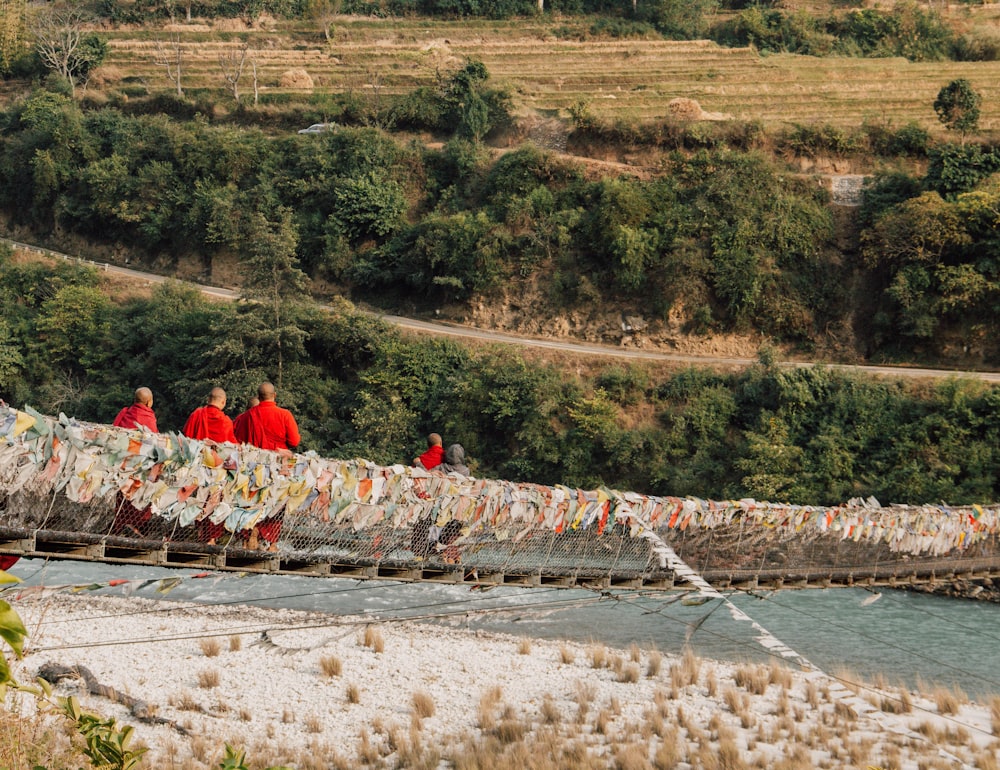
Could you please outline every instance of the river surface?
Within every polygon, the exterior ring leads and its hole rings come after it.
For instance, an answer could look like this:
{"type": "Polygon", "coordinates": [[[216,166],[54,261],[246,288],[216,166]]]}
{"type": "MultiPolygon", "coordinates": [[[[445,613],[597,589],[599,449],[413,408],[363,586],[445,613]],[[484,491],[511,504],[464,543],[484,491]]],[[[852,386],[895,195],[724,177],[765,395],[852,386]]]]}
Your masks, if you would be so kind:
{"type": "MultiPolygon", "coordinates": [[[[625,647],[634,644],[679,653],[687,640],[699,656],[728,661],[768,660],[768,655],[755,640],[756,633],[748,622],[735,620],[723,603],[715,599],[695,606],[690,595],[680,593],[615,591],[605,594],[579,589],[496,587],[483,592],[466,585],[412,584],[335,578],[211,573],[209,577],[192,579],[193,570],[69,561],[22,560],[9,571],[27,584],[50,586],[96,584],[119,578],[129,583],[97,589],[97,593],[210,604],[245,604],[328,612],[333,626],[337,615],[368,615],[387,622],[415,617],[467,627],[547,639],[563,639],[625,647]],[[137,581],[183,577],[167,594],[157,582],[141,587],[137,581]]],[[[856,672],[868,678],[882,674],[893,684],[958,686],[978,700],[1000,692],[1000,605],[887,590],[878,595],[858,588],[784,590],[760,595],[732,594],[732,602],[777,638],[828,673],[856,672]]]]}

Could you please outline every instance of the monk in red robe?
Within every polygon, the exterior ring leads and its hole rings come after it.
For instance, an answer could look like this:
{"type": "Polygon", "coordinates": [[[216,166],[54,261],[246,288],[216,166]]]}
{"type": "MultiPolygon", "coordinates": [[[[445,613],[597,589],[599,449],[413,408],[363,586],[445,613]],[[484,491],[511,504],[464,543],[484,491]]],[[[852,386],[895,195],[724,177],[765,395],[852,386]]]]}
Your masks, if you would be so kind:
{"type": "MultiPolygon", "coordinates": [[[[240,420],[236,428],[236,440],[267,450],[288,454],[300,443],[300,436],[295,419],[289,410],[279,407],[275,402],[276,392],[272,383],[264,382],[258,388],[259,403],[246,411],[246,420],[240,420]]],[[[279,516],[261,522],[252,532],[247,547],[254,548],[258,545],[257,536],[267,543],[268,550],[276,551],[283,519],[279,516]]]]}
{"type": "Polygon", "coordinates": [[[133,404],[122,409],[113,421],[113,426],[132,429],[144,426],[154,433],[158,432],[155,414],[152,409],[153,399],[152,391],[146,387],[140,387],[135,392],[133,404]]]}
{"type": "MultiPolygon", "coordinates": [[[[207,404],[194,410],[184,425],[182,433],[189,438],[213,441],[219,443],[237,443],[233,428],[233,422],[223,411],[227,402],[227,394],[220,386],[212,389],[207,404]]],[[[199,521],[200,539],[213,546],[225,533],[223,523],[217,524],[207,520],[199,521]]]]}
{"type": "MultiPolygon", "coordinates": [[[[142,426],[153,432],[158,432],[155,414],[152,409],[153,401],[152,391],[146,387],[140,387],[135,391],[133,404],[122,409],[115,418],[113,426],[132,430],[142,426]]],[[[139,511],[120,491],[117,496],[117,509],[110,533],[116,535],[124,533],[132,535],[145,536],[148,523],[152,515],[150,506],[139,511]]]]}
{"type": "Polygon", "coordinates": [[[413,465],[428,470],[435,468],[443,462],[445,454],[442,438],[438,433],[430,433],[427,440],[428,449],[416,458],[414,458],[413,465]]]}
{"type": "MultiPolygon", "coordinates": [[[[238,436],[246,431],[246,426],[243,424],[249,419],[249,410],[261,403],[257,397],[251,397],[248,401],[247,406],[247,410],[237,416],[233,421],[234,433],[238,436]]],[[[242,443],[238,437],[237,439],[238,442],[242,443]]]]}
{"type": "Polygon", "coordinates": [[[186,422],[182,431],[185,436],[196,439],[214,441],[218,443],[237,443],[232,420],[223,411],[227,402],[227,396],[224,389],[217,387],[211,391],[207,404],[194,410],[186,422]]]}

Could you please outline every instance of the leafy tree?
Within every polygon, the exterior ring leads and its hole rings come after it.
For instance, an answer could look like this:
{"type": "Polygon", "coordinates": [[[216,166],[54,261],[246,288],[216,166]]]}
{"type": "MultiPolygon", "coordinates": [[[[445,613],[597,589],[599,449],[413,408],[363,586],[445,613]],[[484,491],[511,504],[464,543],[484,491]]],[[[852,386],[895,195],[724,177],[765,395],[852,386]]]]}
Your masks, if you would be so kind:
{"type": "Polygon", "coordinates": [[[904,201],[890,209],[876,222],[875,226],[862,234],[862,255],[867,265],[872,267],[900,265],[911,263],[935,264],[950,250],[968,242],[968,236],[956,211],[936,193],[930,192],[904,201]]]}
{"type": "Polygon", "coordinates": [[[674,39],[693,39],[702,37],[707,29],[707,18],[719,5],[718,0],[653,0],[653,2],[641,3],[637,14],[640,19],[652,22],[658,31],[666,37],[674,39]]]}
{"type": "Polygon", "coordinates": [[[965,134],[977,130],[980,113],[981,95],[974,90],[967,79],[961,78],[952,81],[940,90],[933,105],[935,111],[940,121],[945,125],[948,130],[961,132],[964,143],[965,134]]]}
{"type": "Polygon", "coordinates": [[[12,65],[23,53],[25,46],[25,29],[27,0],[0,0],[0,76],[4,76],[10,73],[12,65]]]}
{"type": "Polygon", "coordinates": [[[971,191],[981,182],[1000,168],[1000,150],[985,148],[977,144],[959,145],[952,143],[944,143],[933,148],[930,155],[927,173],[924,179],[925,188],[936,191],[944,197],[951,198],[960,193],[971,191]]]}
{"type": "Polygon", "coordinates": [[[246,269],[241,293],[245,298],[260,301],[265,312],[262,316],[261,334],[272,340],[275,354],[276,384],[282,387],[285,357],[293,350],[300,350],[306,333],[297,324],[288,306],[303,303],[307,297],[307,277],[299,268],[295,252],[298,240],[290,209],[277,210],[277,222],[272,222],[260,211],[254,212],[247,221],[242,239],[241,259],[246,269]]]}

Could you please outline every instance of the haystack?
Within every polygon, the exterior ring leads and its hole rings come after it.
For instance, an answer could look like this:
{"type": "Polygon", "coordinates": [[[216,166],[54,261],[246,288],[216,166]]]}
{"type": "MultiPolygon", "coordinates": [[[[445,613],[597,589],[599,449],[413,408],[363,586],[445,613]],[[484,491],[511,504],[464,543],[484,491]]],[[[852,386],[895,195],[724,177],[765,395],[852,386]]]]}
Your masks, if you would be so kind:
{"type": "Polygon", "coordinates": [[[694,99],[678,97],[671,100],[668,104],[668,109],[671,117],[680,120],[697,120],[702,119],[703,113],[699,103],[694,99]]]}
{"type": "Polygon", "coordinates": [[[311,76],[303,69],[299,68],[284,71],[279,78],[279,86],[283,88],[304,89],[312,89],[314,86],[314,82],[311,76]]]}

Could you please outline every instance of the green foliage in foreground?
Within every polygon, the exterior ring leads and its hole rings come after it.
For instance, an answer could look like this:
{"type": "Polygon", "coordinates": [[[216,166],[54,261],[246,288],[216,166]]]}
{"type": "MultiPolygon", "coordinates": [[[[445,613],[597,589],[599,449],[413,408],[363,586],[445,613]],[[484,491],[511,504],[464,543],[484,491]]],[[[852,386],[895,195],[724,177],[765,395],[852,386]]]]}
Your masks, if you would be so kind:
{"type": "MultiPolygon", "coordinates": [[[[508,349],[469,350],[446,340],[408,341],[382,323],[339,303],[330,313],[305,305],[288,308],[284,323],[301,331],[302,345],[283,351],[284,384],[278,401],[296,412],[306,448],[328,456],[362,456],[384,463],[406,463],[421,450],[426,433],[436,431],[466,446],[478,475],[589,487],[604,485],[653,493],[721,498],[752,497],[820,504],[871,494],[886,502],[982,502],[1000,498],[1000,391],[980,383],[956,380],[929,387],[865,378],[823,369],[785,369],[766,362],[734,375],[689,369],[659,380],[642,370],[611,365],[591,380],[528,361],[508,349]]],[[[275,378],[276,358],[266,323],[267,305],[208,302],[192,288],[173,283],[156,288],[151,298],[115,302],[101,291],[98,274],[67,264],[14,263],[9,256],[0,268],[0,324],[2,328],[0,394],[9,402],[108,423],[140,384],[153,388],[160,428],[175,431],[215,384],[225,387],[236,412],[262,379],[275,378]],[[69,347],[79,352],[76,358],[61,353],[69,347]],[[80,314],[96,323],[76,324],[80,314]]]]}

